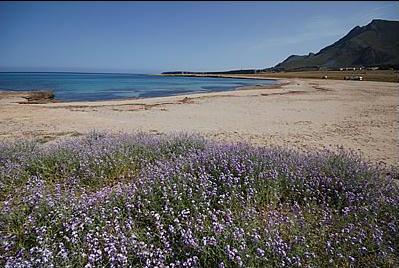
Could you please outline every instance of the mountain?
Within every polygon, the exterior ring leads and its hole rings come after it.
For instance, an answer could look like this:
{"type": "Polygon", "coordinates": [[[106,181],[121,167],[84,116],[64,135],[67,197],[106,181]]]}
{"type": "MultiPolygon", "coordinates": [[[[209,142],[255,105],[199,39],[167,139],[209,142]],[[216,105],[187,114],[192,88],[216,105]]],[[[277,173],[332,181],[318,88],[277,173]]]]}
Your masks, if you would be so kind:
{"type": "Polygon", "coordinates": [[[365,67],[376,66],[388,66],[399,67],[399,21],[391,21],[376,19],[367,25],[362,27],[358,26],[354,28],[345,36],[333,44],[322,49],[316,54],[310,53],[304,56],[292,55],[282,62],[276,65],[273,69],[280,70],[307,70],[323,68],[332,69],[343,67],[356,67],[361,66],[365,67]]]}

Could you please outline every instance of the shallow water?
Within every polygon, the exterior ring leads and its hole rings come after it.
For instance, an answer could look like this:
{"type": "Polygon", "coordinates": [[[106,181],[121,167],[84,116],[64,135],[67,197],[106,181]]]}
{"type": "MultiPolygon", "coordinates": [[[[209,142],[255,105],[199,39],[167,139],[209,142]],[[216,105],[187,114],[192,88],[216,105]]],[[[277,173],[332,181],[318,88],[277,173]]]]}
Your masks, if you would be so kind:
{"type": "Polygon", "coordinates": [[[32,90],[51,90],[55,93],[55,98],[64,101],[80,101],[103,100],[131,98],[139,98],[168,96],[191,93],[229,91],[243,86],[260,85],[268,85],[277,83],[273,80],[240,79],[222,78],[194,77],[180,77],[149,75],[135,74],[121,74],[77,73],[17,73],[5,72],[0,74],[0,89],[21,91],[32,90]]]}

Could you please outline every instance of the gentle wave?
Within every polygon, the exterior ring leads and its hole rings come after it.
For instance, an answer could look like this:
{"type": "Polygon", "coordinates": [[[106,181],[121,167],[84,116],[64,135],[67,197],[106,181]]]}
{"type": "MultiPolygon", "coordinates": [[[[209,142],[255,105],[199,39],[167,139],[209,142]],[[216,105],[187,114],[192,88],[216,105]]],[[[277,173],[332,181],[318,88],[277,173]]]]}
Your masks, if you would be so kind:
{"type": "Polygon", "coordinates": [[[233,90],[239,87],[259,85],[259,84],[266,85],[275,84],[274,80],[243,79],[229,78],[197,77],[182,77],[151,75],[133,74],[113,74],[77,73],[8,73],[0,73],[0,88],[3,89],[16,91],[39,90],[53,90],[56,99],[64,101],[81,101],[104,100],[131,98],[159,97],[193,93],[226,91],[233,90]]]}

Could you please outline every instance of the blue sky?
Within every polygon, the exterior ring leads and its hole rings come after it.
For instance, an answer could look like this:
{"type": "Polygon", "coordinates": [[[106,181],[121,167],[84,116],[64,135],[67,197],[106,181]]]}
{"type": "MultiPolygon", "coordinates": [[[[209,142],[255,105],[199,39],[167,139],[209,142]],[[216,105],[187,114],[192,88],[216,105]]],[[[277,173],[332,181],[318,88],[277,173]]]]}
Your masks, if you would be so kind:
{"type": "Polygon", "coordinates": [[[13,2],[0,2],[0,71],[68,71],[155,73],[174,70],[211,71],[247,68],[264,68],[273,66],[292,54],[306,54],[316,52],[340,38],[357,25],[365,25],[375,18],[394,20],[399,20],[399,2],[362,2],[13,2]]]}

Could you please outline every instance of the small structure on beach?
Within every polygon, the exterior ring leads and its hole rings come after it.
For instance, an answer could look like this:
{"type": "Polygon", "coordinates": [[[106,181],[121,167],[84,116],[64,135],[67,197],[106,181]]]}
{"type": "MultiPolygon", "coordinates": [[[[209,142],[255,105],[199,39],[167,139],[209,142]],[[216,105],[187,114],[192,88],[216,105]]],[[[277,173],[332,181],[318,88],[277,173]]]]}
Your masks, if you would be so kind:
{"type": "Polygon", "coordinates": [[[362,70],[365,68],[361,67],[346,67],[344,68],[339,68],[340,71],[351,71],[362,70]]]}
{"type": "Polygon", "coordinates": [[[363,77],[361,76],[346,76],[345,75],[344,80],[352,80],[363,81],[363,77]]]}

